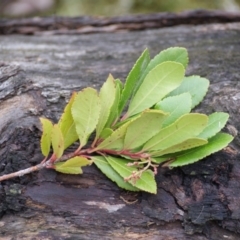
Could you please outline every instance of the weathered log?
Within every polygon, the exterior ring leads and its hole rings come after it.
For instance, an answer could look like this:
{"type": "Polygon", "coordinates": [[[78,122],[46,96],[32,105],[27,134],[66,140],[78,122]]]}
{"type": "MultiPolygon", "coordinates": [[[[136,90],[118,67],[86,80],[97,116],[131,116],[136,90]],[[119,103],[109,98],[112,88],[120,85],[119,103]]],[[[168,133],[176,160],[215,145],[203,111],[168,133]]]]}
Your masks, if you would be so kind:
{"type": "Polygon", "coordinates": [[[109,18],[103,17],[97,17],[84,16],[71,18],[65,17],[53,17],[39,18],[39,17],[23,19],[4,19],[0,20],[0,34],[46,34],[50,35],[57,34],[80,34],[102,32],[112,32],[124,30],[125,31],[132,31],[167,27],[185,24],[186,25],[197,25],[213,23],[223,23],[240,22],[240,15],[239,13],[215,11],[196,10],[179,13],[165,13],[145,14],[122,16],[109,18]]]}
{"type": "Polygon", "coordinates": [[[140,31],[84,35],[38,36],[9,35],[0,37],[0,54],[1,58],[0,71],[0,130],[1,134],[0,145],[0,175],[20,170],[38,163],[42,160],[39,145],[40,133],[38,117],[45,116],[56,122],[72,91],[77,91],[86,86],[99,87],[105,80],[110,71],[114,76],[124,79],[136,59],[147,46],[153,55],[170,46],[182,46],[188,49],[190,56],[190,63],[187,74],[196,74],[208,78],[212,84],[204,102],[195,110],[209,114],[214,111],[222,111],[229,112],[231,117],[225,131],[235,132],[236,137],[230,147],[199,162],[185,167],[171,170],[160,168],[157,177],[158,191],[156,195],[126,192],[120,189],[93,166],[84,168],[84,174],[77,176],[65,175],[49,170],[44,170],[3,182],[0,186],[0,239],[183,239],[240,239],[240,208],[239,204],[240,192],[240,164],[238,160],[239,137],[236,133],[240,129],[239,114],[240,99],[239,95],[240,23],[214,24],[196,26],[179,26],[168,28],[140,31]]]}

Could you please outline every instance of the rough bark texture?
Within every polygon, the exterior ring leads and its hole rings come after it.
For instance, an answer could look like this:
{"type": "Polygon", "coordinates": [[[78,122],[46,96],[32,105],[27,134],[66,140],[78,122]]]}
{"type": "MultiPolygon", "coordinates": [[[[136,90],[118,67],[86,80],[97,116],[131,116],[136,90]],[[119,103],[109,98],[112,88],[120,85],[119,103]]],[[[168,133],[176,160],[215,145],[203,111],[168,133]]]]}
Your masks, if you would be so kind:
{"type": "MultiPolygon", "coordinates": [[[[240,166],[238,155],[240,140],[238,134],[230,147],[193,165],[175,169],[160,169],[157,176],[158,190],[157,195],[142,193],[132,193],[121,190],[93,166],[84,168],[84,174],[77,176],[63,175],[49,169],[0,183],[0,239],[170,239],[192,239],[196,240],[217,239],[229,239],[234,240],[240,238],[240,166]]],[[[153,55],[170,46],[182,46],[188,49],[190,57],[190,63],[187,74],[195,74],[208,78],[211,82],[210,89],[204,101],[196,110],[208,114],[214,111],[229,111],[231,118],[225,131],[235,132],[240,129],[239,112],[240,103],[239,86],[240,73],[239,69],[240,55],[240,23],[212,24],[197,26],[177,26],[169,28],[151,30],[84,35],[38,36],[9,35],[0,37],[0,54],[1,58],[0,69],[0,130],[1,134],[0,145],[0,174],[13,172],[39,163],[42,159],[39,147],[40,132],[38,117],[44,116],[56,121],[61,113],[65,104],[73,90],[77,91],[87,86],[99,87],[105,80],[109,72],[123,80],[140,53],[147,47],[153,55]]]]}

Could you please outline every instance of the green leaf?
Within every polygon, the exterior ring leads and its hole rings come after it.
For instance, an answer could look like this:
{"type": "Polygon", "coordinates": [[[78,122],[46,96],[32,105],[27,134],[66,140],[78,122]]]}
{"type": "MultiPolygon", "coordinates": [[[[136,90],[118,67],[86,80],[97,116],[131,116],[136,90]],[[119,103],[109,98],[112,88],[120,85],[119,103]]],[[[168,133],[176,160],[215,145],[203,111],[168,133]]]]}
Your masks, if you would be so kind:
{"type": "Polygon", "coordinates": [[[147,66],[150,60],[149,53],[148,49],[145,49],[134,65],[127,77],[122,94],[121,95],[121,99],[119,105],[119,112],[121,113],[132,94],[140,77],[143,72],[147,66]]]}
{"type": "Polygon", "coordinates": [[[170,92],[179,86],[184,76],[184,70],[183,65],[175,62],[164,62],[153,69],[149,73],[144,80],[144,81],[140,87],[130,103],[128,111],[126,115],[131,116],[151,107],[158,102],[170,92]]]}
{"type": "Polygon", "coordinates": [[[159,110],[146,110],[135,120],[131,123],[127,129],[126,134],[124,141],[124,149],[136,149],[136,148],[141,146],[152,137],[160,131],[162,123],[166,116],[166,113],[163,112],[159,110]]]}
{"type": "Polygon", "coordinates": [[[110,149],[119,150],[123,149],[124,138],[126,133],[127,128],[129,125],[134,119],[127,122],[114,131],[113,130],[112,134],[99,144],[94,150],[96,151],[102,149],[110,149]]]}
{"type": "Polygon", "coordinates": [[[169,113],[169,114],[164,121],[162,125],[164,127],[165,127],[171,124],[175,121],[180,117],[185,114],[189,113],[191,111],[191,107],[192,103],[191,96],[189,93],[184,93],[176,96],[168,97],[164,98],[161,102],[157,103],[154,108],[157,109],[159,109],[165,112],[169,113]]]}
{"type": "Polygon", "coordinates": [[[174,159],[176,160],[169,164],[170,167],[175,167],[182,166],[193,163],[210,155],[218,151],[219,151],[228,145],[233,139],[231,135],[223,133],[219,133],[214,136],[215,137],[210,138],[208,143],[205,145],[189,150],[181,154],[174,159]]]}
{"type": "Polygon", "coordinates": [[[109,128],[107,128],[103,129],[103,131],[101,133],[100,137],[101,139],[105,139],[110,136],[113,132],[113,130],[109,128]]]}
{"type": "Polygon", "coordinates": [[[166,149],[159,151],[155,151],[151,152],[151,156],[156,157],[162,156],[166,154],[174,153],[185,150],[197,147],[203,145],[207,144],[208,142],[207,140],[200,138],[190,138],[178,144],[172,146],[166,149]]]}
{"type": "Polygon", "coordinates": [[[129,183],[125,181],[124,180],[111,166],[104,157],[100,156],[92,156],[91,158],[98,168],[110,179],[114,182],[120,187],[127,190],[132,191],[139,191],[139,189],[133,186],[129,183]]]}
{"type": "Polygon", "coordinates": [[[183,80],[182,84],[177,88],[171,92],[168,96],[173,96],[178,95],[182,93],[188,92],[191,94],[192,98],[192,107],[190,108],[193,108],[201,102],[203,98],[206,94],[209,86],[209,80],[206,79],[199,76],[191,76],[189,77],[185,77],[183,80]]]}
{"type": "Polygon", "coordinates": [[[40,118],[40,119],[42,126],[42,134],[40,144],[41,142],[41,148],[42,154],[46,157],[47,157],[50,151],[51,143],[51,137],[53,125],[51,121],[47,119],[43,118],[40,118]]]}
{"type": "Polygon", "coordinates": [[[64,149],[64,141],[62,133],[58,125],[56,124],[55,123],[52,129],[51,137],[53,152],[57,158],[60,158],[62,156],[64,149]]]}
{"type": "Polygon", "coordinates": [[[71,97],[69,101],[64,110],[64,112],[61,117],[58,123],[59,127],[61,130],[63,135],[64,141],[64,149],[65,149],[71,145],[76,141],[78,140],[78,136],[76,130],[74,121],[72,115],[71,111],[72,105],[77,94],[74,92],[71,97]]]}
{"type": "Polygon", "coordinates": [[[115,96],[114,99],[115,99],[113,104],[112,105],[108,119],[106,124],[105,127],[111,127],[119,116],[120,115],[118,109],[120,98],[121,91],[121,87],[119,83],[118,85],[116,81],[115,80],[116,86],[115,96]]]}
{"type": "Polygon", "coordinates": [[[158,65],[164,62],[169,61],[173,62],[177,62],[183,65],[185,68],[186,69],[188,62],[188,53],[186,49],[185,48],[177,47],[172,47],[162,51],[151,60],[148,65],[143,74],[141,74],[141,77],[137,83],[137,86],[135,87],[133,95],[135,95],[135,94],[149,72],[158,65]]]}
{"type": "Polygon", "coordinates": [[[186,49],[181,47],[171,47],[167,49],[162,51],[157,55],[154,58],[151,62],[152,65],[156,64],[156,65],[163,62],[167,61],[171,61],[181,63],[184,67],[186,70],[188,63],[188,53],[186,49]]]}
{"type": "Polygon", "coordinates": [[[226,113],[222,112],[216,112],[210,115],[209,114],[209,119],[208,124],[204,130],[200,134],[198,137],[207,139],[212,137],[220,131],[225,125],[229,117],[230,116],[226,113]]]}
{"type": "Polygon", "coordinates": [[[80,146],[82,147],[86,144],[88,139],[90,135],[95,129],[97,125],[101,108],[100,101],[98,94],[96,90],[92,88],[85,88],[77,94],[74,101],[72,105],[72,115],[76,126],[76,130],[80,141],[80,146]]]}
{"type": "Polygon", "coordinates": [[[190,138],[191,138],[195,137],[201,133],[206,126],[208,121],[208,117],[207,116],[203,114],[193,113],[188,113],[190,114],[185,114],[172,124],[163,129],[156,135],[152,138],[144,145],[143,150],[154,151],[154,150],[158,151],[166,149],[182,142],[190,138]]]}
{"type": "MultiPolygon", "coordinates": [[[[148,170],[144,172],[143,172],[141,176],[137,181],[129,180],[128,182],[134,186],[144,191],[156,194],[157,189],[155,180],[153,172],[149,170],[148,170]]],[[[127,160],[122,158],[118,158],[110,156],[106,157],[106,158],[108,162],[113,168],[115,171],[119,173],[119,175],[125,178],[129,177],[134,171],[137,171],[137,168],[132,166],[130,167],[126,165],[130,162],[127,160]]]]}
{"type": "Polygon", "coordinates": [[[88,160],[88,159],[84,157],[77,156],[70,159],[65,162],[59,162],[54,164],[54,167],[56,171],[67,174],[82,174],[82,170],[81,167],[86,166],[91,164],[92,162],[88,160]]]}
{"type": "Polygon", "coordinates": [[[100,91],[99,95],[101,103],[101,109],[99,119],[96,128],[96,137],[97,139],[100,135],[107,121],[110,114],[110,111],[115,99],[116,86],[115,85],[114,78],[110,74],[108,78],[106,81],[103,85],[100,91]]]}

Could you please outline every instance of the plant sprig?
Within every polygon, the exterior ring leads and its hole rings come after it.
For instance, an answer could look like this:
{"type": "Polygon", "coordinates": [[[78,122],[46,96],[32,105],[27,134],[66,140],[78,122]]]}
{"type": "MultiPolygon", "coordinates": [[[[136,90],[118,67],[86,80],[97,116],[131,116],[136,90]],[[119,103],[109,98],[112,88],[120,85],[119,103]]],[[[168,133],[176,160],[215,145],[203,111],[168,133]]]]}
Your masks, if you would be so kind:
{"type": "Polygon", "coordinates": [[[234,139],[231,135],[219,132],[225,125],[229,117],[227,113],[219,112],[208,115],[197,113],[191,113],[192,109],[200,103],[207,91],[209,84],[207,79],[196,76],[185,77],[185,70],[188,64],[188,56],[186,48],[172,47],[161,52],[151,60],[147,48],[141,55],[130,72],[124,85],[117,79],[110,75],[99,91],[89,87],[73,93],[58,123],[54,124],[46,118],[40,118],[43,129],[41,140],[41,147],[42,153],[45,157],[43,161],[36,166],[14,173],[0,177],[0,181],[45,168],[52,168],[59,172],[69,174],[81,174],[84,166],[94,163],[103,173],[120,187],[132,191],[145,191],[156,194],[157,189],[155,179],[158,166],[177,167],[193,163],[227,146],[234,139]],[[65,150],[78,140],[80,145],[73,153],[64,154],[65,150]]]}

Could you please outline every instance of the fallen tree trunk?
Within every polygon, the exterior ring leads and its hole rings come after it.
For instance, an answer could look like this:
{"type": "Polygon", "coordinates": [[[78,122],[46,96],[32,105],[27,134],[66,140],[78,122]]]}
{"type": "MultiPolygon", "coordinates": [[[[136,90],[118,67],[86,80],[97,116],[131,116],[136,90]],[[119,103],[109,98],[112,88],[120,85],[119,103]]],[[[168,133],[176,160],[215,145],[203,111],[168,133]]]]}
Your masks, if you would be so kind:
{"type": "Polygon", "coordinates": [[[170,46],[182,46],[188,49],[190,56],[190,63],[187,74],[195,74],[208,78],[211,83],[210,89],[205,99],[197,110],[208,114],[214,111],[224,111],[231,114],[226,130],[236,135],[234,142],[226,149],[190,166],[174,169],[159,169],[157,177],[158,191],[157,195],[127,192],[120,189],[93,166],[84,168],[84,174],[79,176],[65,175],[49,170],[44,170],[3,182],[0,186],[0,235],[3,240],[13,237],[17,239],[178,239],[240,239],[240,209],[239,205],[240,189],[240,165],[238,160],[239,140],[237,132],[240,128],[238,117],[240,101],[239,92],[239,56],[240,23],[230,24],[213,24],[197,26],[178,26],[169,28],[130,32],[123,32],[85,35],[37,36],[12,35],[0,36],[1,47],[0,80],[0,129],[1,135],[0,144],[1,160],[0,169],[1,175],[19,170],[39,163],[42,159],[39,146],[40,133],[38,117],[44,116],[56,121],[61,113],[72,91],[77,91],[87,86],[100,87],[110,72],[116,77],[124,79],[139,54],[147,47],[153,55],[170,46]]]}

